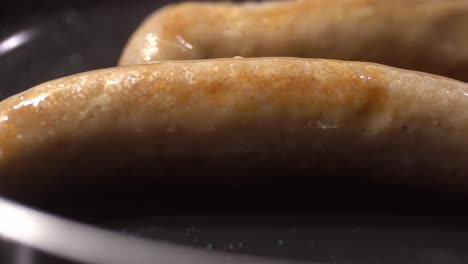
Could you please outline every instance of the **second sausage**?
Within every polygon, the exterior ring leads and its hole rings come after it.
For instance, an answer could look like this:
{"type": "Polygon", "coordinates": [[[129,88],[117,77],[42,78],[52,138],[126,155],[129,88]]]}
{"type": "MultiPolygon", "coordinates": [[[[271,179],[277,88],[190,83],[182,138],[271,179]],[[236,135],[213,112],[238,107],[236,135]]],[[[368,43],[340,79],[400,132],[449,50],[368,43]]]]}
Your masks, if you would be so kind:
{"type": "Polygon", "coordinates": [[[308,0],[303,1],[268,2],[258,3],[186,3],[171,5],[161,9],[149,17],[132,36],[120,59],[120,65],[137,64],[149,61],[224,58],[237,56],[250,57],[281,56],[334,59],[375,62],[397,67],[428,72],[446,76],[468,82],[468,1],[463,0],[443,1],[418,1],[346,0],[308,0]]]}

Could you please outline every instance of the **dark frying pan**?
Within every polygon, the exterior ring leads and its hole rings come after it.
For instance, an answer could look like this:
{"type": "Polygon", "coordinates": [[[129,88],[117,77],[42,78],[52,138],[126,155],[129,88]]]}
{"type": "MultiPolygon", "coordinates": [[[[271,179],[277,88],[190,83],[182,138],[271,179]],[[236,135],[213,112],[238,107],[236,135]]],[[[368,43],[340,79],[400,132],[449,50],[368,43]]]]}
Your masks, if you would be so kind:
{"type": "MultiPolygon", "coordinates": [[[[298,261],[326,263],[468,263],[468,239],[467,196],[460,194],[426,192],[394,186],[382,186],[360,182],[315,180],[307,182],[262,182],[252,185],[229,184],[221,186],[195,182],[153,186],[116,183],[105,185],[76,186],[69,188],[59,186],[46,193],[38,193],[17,201],[0,200],[0,263],[199,263],[275,263],[283,261],[298,261]],[[29,206],[35,210],[25,209],[22,205],[29,206]],[[52,217],[42,212],[59,216],[52,217]]],[[[4,98],[39,83],[74,73],[115,65],[126,39],[147,14],[169,1],[143,0],[139,1],[109,0],[89,1],[67,0],[17,0],[3,3],[0,12],[0,98],[4,98]]]]}

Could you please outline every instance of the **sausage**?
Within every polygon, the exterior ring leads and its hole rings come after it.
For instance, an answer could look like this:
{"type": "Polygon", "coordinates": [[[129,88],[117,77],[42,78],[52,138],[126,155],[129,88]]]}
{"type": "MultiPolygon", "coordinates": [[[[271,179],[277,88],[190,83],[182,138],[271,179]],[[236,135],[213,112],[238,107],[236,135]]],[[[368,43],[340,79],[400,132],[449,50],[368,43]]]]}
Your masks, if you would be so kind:
{"type": "Polygon", "coordinates": [[[254,3],[230,3],[224,2],[200,3],[192,2],[169,5],[157,11],[146,19],[131,37],[121,56],[120,65],[138,64],[149,61],[224,58],[237,56],[248,57],[266,57],[281,56],[375,62],[396,67],[427,72],[445,76],[468,82],[468,0],[438,1],[413,0],[407,1],[365,0],[303,0],[254,3]]]}
{"type": "Polygon", "coordinates": [[[468,140],[468,84],[442,77],[369,63],[287,58],[239,58],[192,61],[171,61],[98,70],[71,76],[48,82],[6,99],[0,103],[0,191],[16,190],[31,186],[37,188],[60,182],[110,179],[117,172],[128,168],[147,179],[157,180],[162,177],[178,177],[188,170],[194,178],[236,179],[262,177],[268,171],[276,170],[312,178],[346,172],[374,181],[429,185],[465,187],[468,180],[468,140]],[[72,178],[71,171],[87,176],[72,178]]]}

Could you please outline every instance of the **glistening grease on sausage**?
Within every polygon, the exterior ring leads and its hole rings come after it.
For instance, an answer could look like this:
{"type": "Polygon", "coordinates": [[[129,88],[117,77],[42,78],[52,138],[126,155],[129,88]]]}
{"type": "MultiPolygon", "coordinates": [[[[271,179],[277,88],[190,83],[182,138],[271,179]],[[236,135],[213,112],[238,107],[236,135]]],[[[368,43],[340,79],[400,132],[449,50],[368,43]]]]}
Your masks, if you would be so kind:
{"type": "Polygon", "coordinates": [[[112,68],[84,73],[48,82],[0,102],[0,190],[16,190],[25,185],[39,186],[69,180],[70,172],[77,171],[95,180],[103,179],[114,172],[126,168],[146,172],[145,177],[153,178],[174,176],[186,169],[196,177],[257,177],[270,168],[280,168],[289,172],[295,171],[307,178],[344,172],[378,181],[466,187],[468,182],[468,140],[468,85],[451,79],[369,63],[287,58],[263,58],[259,59],[225,59],[194,61],[168,62],[112,68]]]}
{"type": "Polygon", "coordinates": [[[210,58],[286,56],[295,57],[333,59],[374,62],[396,67],[427,72],[450,77],[468,82],[468,0],[438,1],[413,0],[409,1],[363,0],[304,0],[302,1],[284,1],[257,3],[185,3],[170,5],[156,12],[144,21],[128,42],[120,60],[120,65],[138,64],[149,61],[204,59],[210,58]]]}

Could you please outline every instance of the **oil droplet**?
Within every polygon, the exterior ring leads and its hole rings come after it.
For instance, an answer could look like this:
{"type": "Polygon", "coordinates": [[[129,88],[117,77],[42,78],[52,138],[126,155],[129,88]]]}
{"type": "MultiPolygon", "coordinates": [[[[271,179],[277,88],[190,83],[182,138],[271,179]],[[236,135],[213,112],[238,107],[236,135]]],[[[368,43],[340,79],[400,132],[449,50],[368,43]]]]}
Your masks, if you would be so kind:
{"type": "Polygon", "coordinates": [[[110,86],[117,85],[119,84],[120,80],[119,80],[113,79],[115,80],[106,80],[106,86],[110,86]]]}
{"type": "Polygon", "coordinates": [[[174,127],[168,127],[167,130],[167,132],[171,133],[176,131],[176,128],[174,127]]]}
{"type": "Polygon", "coordinates": [[[137,80],[136,77],[132,76],[129,76],[126,78],[127,82],[128,82],[132,85],[136,83],[137,80]]]}
{"type": "Polygon", "coordinates": [[[371,80],[371,77],[368,76],[363,74],[357,73],[355,74],[357,75],[353,75],[353,79],[357,79],[358,78],[362,80],[371,80]]]}
{"type": "Polygon", "coordinates": [[[16,136],[18,140],[21,140],[23,137],[23,135],[21,134],[19,134],[16,136]]]}
{"type": "Polygon", "coordinates": [[[206,247],[208,250],[212,250],[213,248],[212,244],[210,243],[209,244],[208,243],[206,247]]]}
{"type": "Polygon", "coordinates": [[[283,246],[284,245],[284,241],[280,239],[279,241],[278,239],[278,244],[279,246],[283,246]]]}
{"type": "MultiPolygon", "coordinates": [[[[13,109],[17,110],[18,109],[22,107],[32,105],[33,107],[37,107],[38,106],[40,102],[44,101],[47,96],[47,95],[43,94],[45,95],[41,95],[29,100],[25,100],[14,106],[13,105],[13,109]]],[[[21,98],[25,98],[23,97],[21,96],[21,98]]]]}
{"type": "Polygon", "coordinates": [[[337,128],[337,126],[335,125],[329,124],[324,122],[318,121],[316,123],[316,127],[322,129],[326,130],[329,129],[337,128]]]}
{"type": "Polygon", "coordinates": [[[176,37],[179,43],[185,47],[187,49],[191,49],[193,48],[192,44],[191,44],[185,40],[182,36],[178,35],[176,35],[176,37]]]}
{"type": "Polygon", "coordinates": [[[371,80],[371,77],[365,75],[361,75],[358,77],[362,80],[371,80]]]}
{"type": "Polygon", "coordinates": [[[155,35],[151,33],[148,33],[146,36],[145,46],[142,51],[144,59],[146,62],[151,60],[153,55],[153,54],[157,54],[159,51],[158,40],[158,36],[155,35]]]}

